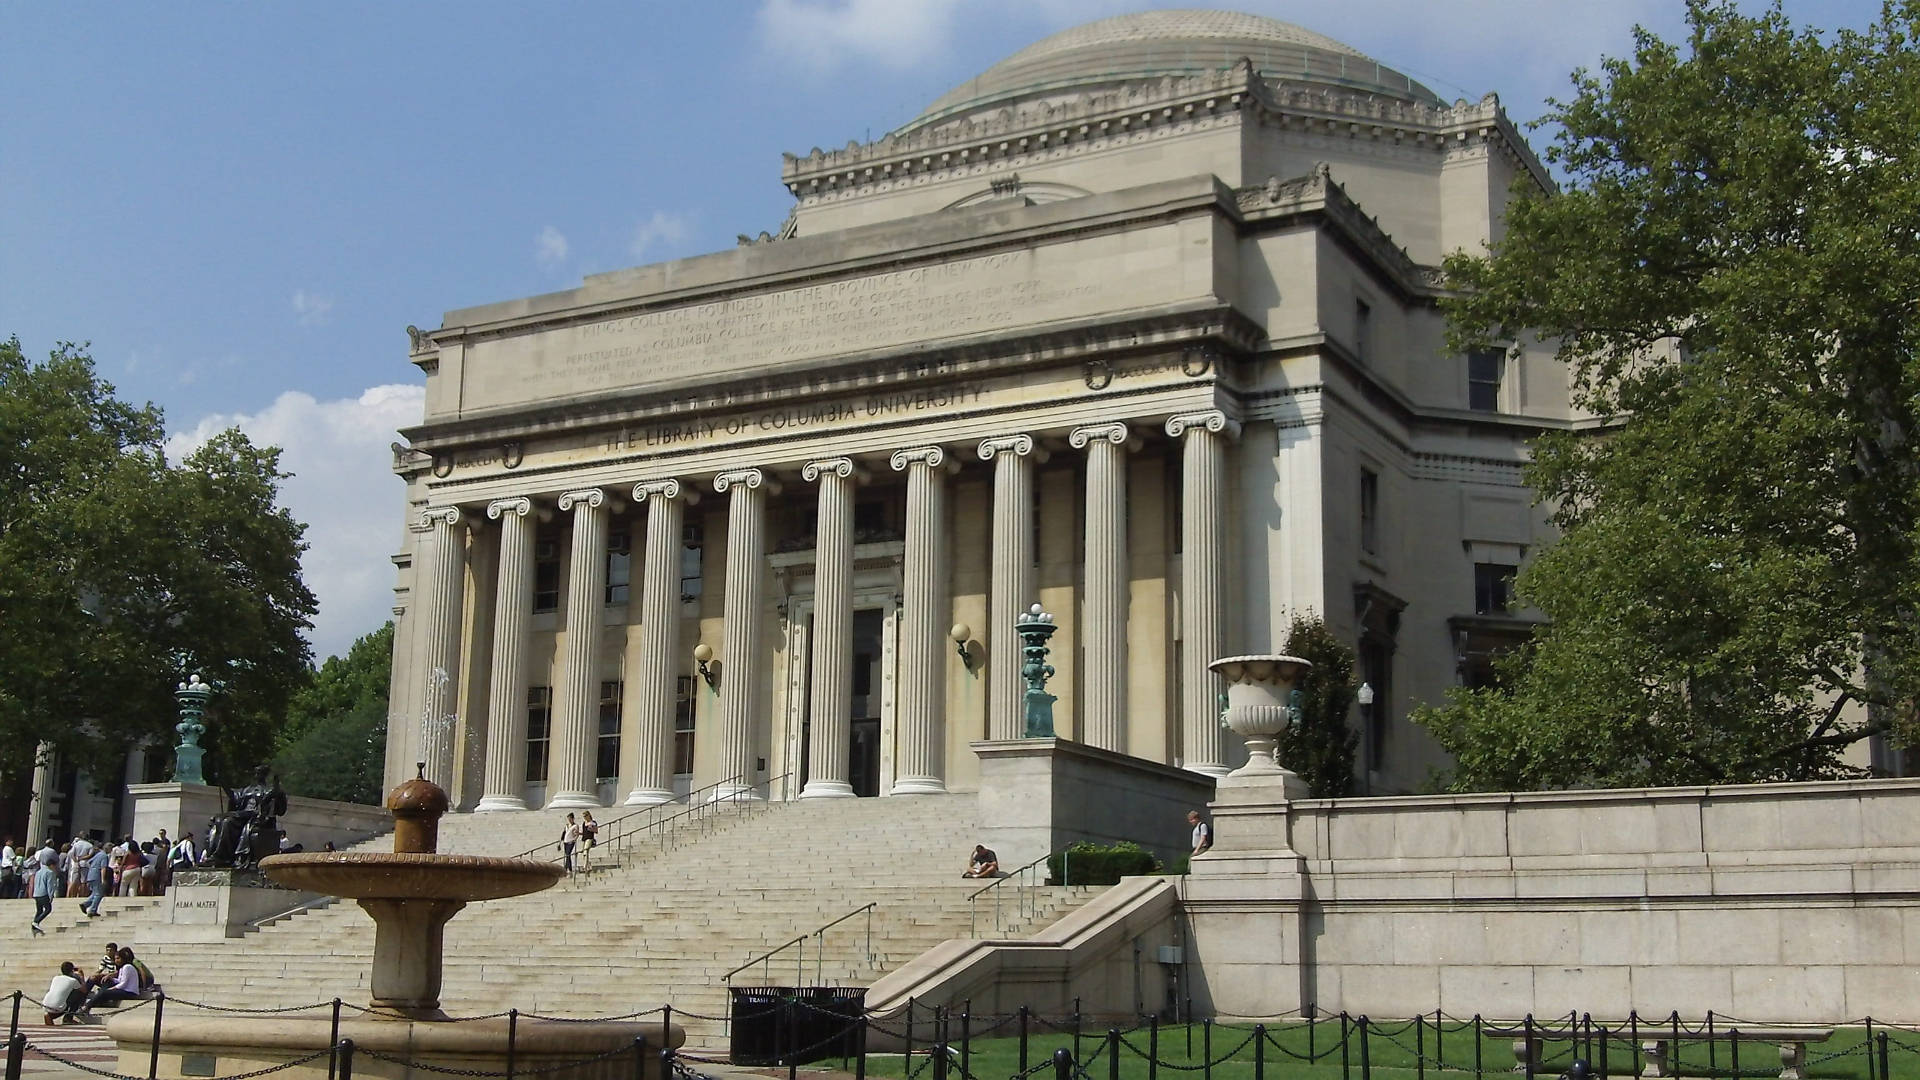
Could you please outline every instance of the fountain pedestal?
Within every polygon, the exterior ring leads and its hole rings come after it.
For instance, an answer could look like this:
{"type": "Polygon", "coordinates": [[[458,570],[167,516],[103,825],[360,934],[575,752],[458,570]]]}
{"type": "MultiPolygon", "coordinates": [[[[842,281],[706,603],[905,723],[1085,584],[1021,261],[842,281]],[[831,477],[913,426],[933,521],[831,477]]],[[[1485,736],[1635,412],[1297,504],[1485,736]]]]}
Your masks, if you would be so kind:
{"type": "MultiPolygon", "coordinates": [[[[519,1020],[510,1027],[506,1017],[464,1021],[449,1017],[440,1007],[444,926],[469,903],[537,892],[555,885],[564,871],[548,862],[435,853],[438,818],[449,808],[446,793],[422,777],[397,786],[386,801],[395,821],[395,852],[313,852],[265,857],[259,866],[272,880],[286,887],[354,899],[376,923],[369,1006],[345,1014],[336,1035],[356,1044],[355,1075],[409,1080],[456,1070],[501,1073],[510,1059],[517,1069],[552,1080],[631,1080],[642,1065],[647,1078],[658,1080],[658,1050],[682,1045],[684,1032],[661,1022],[576,1022],[519,1020]],[[640,1038],[654,1054],[651,1060],[636,1064],[633,1047],[640,1038]]],[[[169,1013],[159,1027],[158,1077],[177,1078],[228,1075],[287,1065],[336,1046],[332,1018],[169,1013]]],[[[150,1013],[115,1016],[106,1027],[120,1048],[119,1071],[136,1076],[147,1069],[154,1035],[150,1013]]],[[[330,1055],[324,1053],[286,1071],[288,1080],[329,1076],[330,1055]]]]}

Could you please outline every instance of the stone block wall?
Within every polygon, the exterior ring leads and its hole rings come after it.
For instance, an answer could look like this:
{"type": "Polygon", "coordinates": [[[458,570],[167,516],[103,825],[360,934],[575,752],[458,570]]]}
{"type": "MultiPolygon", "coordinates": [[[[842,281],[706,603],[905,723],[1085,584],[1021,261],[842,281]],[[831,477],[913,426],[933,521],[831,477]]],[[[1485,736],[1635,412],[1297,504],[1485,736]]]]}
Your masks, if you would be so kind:
{"type": "Polygon", "coordinates": [[[1876,781],[1286,802],[1222,785],[1216,850],[1196,861],[1186,903],[1198,986],[1222,1015],[1268,1016],[1304,1007],[1401,1017],[1439,1008],[1456,1015],[1644,1014],[1699,1016],[1710,1010],[1753,1021],[1838,1022],[1867,1016],[1907,1024],[1920,1015],[1920,782],[1876,781]]]}

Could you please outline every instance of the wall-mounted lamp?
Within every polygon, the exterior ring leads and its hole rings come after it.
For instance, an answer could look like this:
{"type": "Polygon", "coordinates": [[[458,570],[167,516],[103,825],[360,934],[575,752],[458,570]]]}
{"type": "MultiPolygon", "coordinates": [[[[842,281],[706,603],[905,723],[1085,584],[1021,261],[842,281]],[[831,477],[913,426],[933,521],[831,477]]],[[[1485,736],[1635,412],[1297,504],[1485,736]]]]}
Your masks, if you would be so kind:
{"type": "Polygon", "coordinates": [[[1369,682],[1363,682],[1357,691],[1355,700],[1361,707],[1366,708],[1371,706],[1375,699],[1375,693],[1369,682]]]}
{"type": "Polygon", "coordinates": [[[976,662],[970,645],[971,631],[968,625],[964,623],[957,623],[950,628],[950,637],[954,642],[958,654],[970,675],[976,673],[976,662]]]}
{"type": "Polygon", "coordinates": [[[713,649],[703,642],[696,645],[693,650],[693,657],[696,662],[699,674],[711,689],[717,690],[717,683],[719,675],[719,669],[711,663],[713,658],[713,649]]]}

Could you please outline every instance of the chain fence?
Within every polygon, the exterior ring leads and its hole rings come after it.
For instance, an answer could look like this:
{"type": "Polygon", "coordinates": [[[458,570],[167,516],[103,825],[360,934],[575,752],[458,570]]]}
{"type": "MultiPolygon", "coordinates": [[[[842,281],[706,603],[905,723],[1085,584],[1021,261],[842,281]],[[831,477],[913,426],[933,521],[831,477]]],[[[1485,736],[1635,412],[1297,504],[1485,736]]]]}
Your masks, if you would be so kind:
{"type": "Polygon", "coordinates": [[[932,1004],[914,1000],[887,1010],[867,1010],[863,991],[840,988],[736,987],[730,1011],[720,1016],[660,1005],[608,1016],[559,1016],[518,1009],[449,1021],[453,1025],[505,1019],[505,1068],[490,1071],[456,1064],[461,1055],[404,1054],[355,1045],[340,1025],[380,1010],[335,999],[281,1007],[227,1006],[160,996],[122,1004],[119,1015],[151,1008],[150,1035],[136,1041],[119,1032],[120,1066],[144,1056],[145,1073],[121,1073],[79,1060],[66,1047],[31,1038],[19,1020],[25,994],[15,991],[3,1080],[20,1080],[25,1058],[111,1080],[159,1080],[167,1011],[247,1018],[303,1015],[330,1020],[327,1044],[269,1067],[222,1075],[195,1071],[195,1080],[246,1080],[325,1062],[328,1080],[352,1080],[355,1059],[422,1075],[507,1080],[553,1076],[581,1080],[710,1080],[707,1067],[784,1067],[792,1080],[801,1064],[835,1067],[859,1080],[1041,1080],[1125,1080],[1217,1080],[1266,1080],[1269,1069],[1318,1080],[1438,1080],[1471,1075],[1475,1080],[1603,1080],[1607,1077],[1687,1077],[1691,1080],[1895,1080],[1896,1056],[1903,1076],[1920,1074],[1920,1029],[1866,1018],[1841,1024],[1782,1026],[1724,1014],[1606,1017],[1577,1012],[1506,1019],[1431,1013],[1382,1019],[1314,1008],[1263,1017],[1194,1020],[1190,1005],[1161,1014],[1086,1014],[1076,999],[1069,1011],[976,1012],[970,1002],[932,1004]],[[657,1019],[663,1032],[679,1021],[720,1027],[728,1047],[721,1053],[648,1045],[644,1039],[568,1060],[527,1052],[522,1021],[585,1026],[657,1019]]]}

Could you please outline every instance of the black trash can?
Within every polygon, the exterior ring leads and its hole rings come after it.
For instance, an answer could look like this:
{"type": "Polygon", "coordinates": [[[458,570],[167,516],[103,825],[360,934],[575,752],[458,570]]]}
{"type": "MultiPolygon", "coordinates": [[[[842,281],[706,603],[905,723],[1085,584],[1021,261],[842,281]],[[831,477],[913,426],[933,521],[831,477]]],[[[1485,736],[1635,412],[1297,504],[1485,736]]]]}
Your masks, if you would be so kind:
{"type": "Polygon", "coordinates": [[[864,1012],[865,987],[808,987],[803,990],[797,1005],[800,1015],[797,1029],[801,1034],[796,1046],[797,1058],[795,1065],[835,1058],[851,1058],[859,1052],[859,1022],[864,1012]]]}
{"type": "Polygon", "coordinates": [[[777,986],[755,987],[730,987],[729,1037],[729,1057],[732,1064],[758,1066],[785,1064],[782,1053],[789,1042],[793,1010],[794,988],[777,986]]]}

